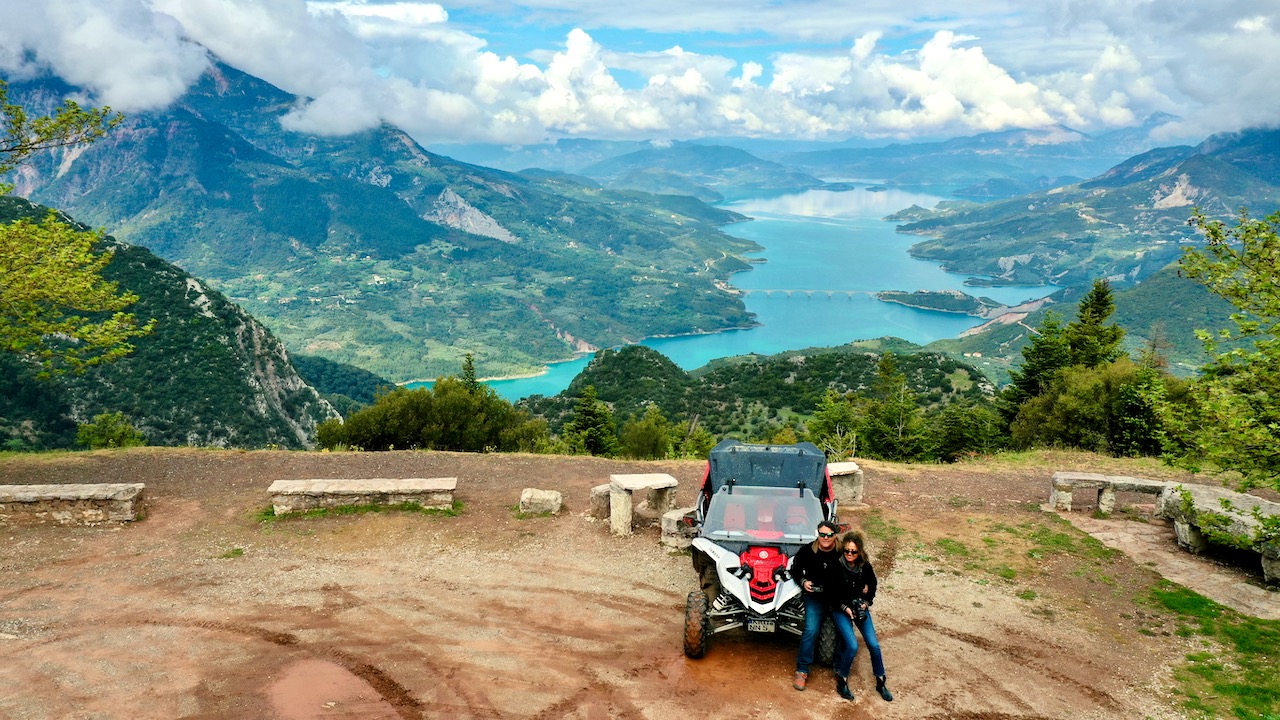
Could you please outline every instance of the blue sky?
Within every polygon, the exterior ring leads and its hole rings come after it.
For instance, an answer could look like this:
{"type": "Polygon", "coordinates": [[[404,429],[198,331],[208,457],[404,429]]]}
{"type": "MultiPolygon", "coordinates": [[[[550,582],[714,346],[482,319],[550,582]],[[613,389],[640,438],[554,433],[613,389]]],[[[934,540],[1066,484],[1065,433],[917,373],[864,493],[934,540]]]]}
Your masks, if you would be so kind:
{"type": "Polygon", "coordinates": [[[1199,140],[1211,133],[1280,123],[1280,3],[1275,0],[926,0],[793,0],[646,0],[629,4],[586,0],[462,0],[442,3],[396,0],[0,0],[0,72],[12,78],[51,72],[84,90],[84,99],[129,112],[164,107],[219,59],[303,98],[284,124],[303,131],[341,135],[390,121],[424,143],[483,142],[527,145],[568,137],[651,140],[739,137],[820,140],[863,138],[899,141],[1062,124],[1089,133],[1136,125],[1157,112],[1179,118],[1158,130],[1156,141],[1199,140]]]}

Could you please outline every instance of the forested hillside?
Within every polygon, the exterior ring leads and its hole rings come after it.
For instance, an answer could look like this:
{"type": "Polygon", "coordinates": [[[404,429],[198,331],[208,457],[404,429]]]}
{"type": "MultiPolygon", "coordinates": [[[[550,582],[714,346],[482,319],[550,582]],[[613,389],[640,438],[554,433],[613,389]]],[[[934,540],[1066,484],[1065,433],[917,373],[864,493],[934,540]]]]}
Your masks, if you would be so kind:
{"type": "MultiPolygon", "coordinates": [[[[1180,276],[1176,264],[1164,268],[1138,284],[1115,292],[1115,323],[1126,331],[1122,347],[1135,358],[1145,350],[1152,350],[1167,362],[1172,373],[1186,377],[1196,374],[1210,358],[1196,334],[1197,329],[1213,333],[1230,326],[1231,305],[1196,282],[1180,276]]],[[[1053,303],[1029,314],[1020,321],[1006,324],[992,323],[985,330],[957,338],[939,340],[927,345],[926,349],[962,356],[974,356],[968,360],[998,383],[1007,382],[1009,369],[1021,361],[1021,353],[1031,337],[1032,330],[1042,322],[1047,312],[1055,312],[1069,320],[1083,291],[1072,288],[1053,294],[1053,303]]]]}
{"type": "MultiPolygon", "coordinates": [[[[469,352],[483,375],[516,374],[571,355],[576,350],[610,346],[650,336],[722,330],[752,324],[740,297],[716,286],[746,266],[739,256],[757,246],[723,233],[717,226],[746,219],[688,198],[611,191],[567,178],[512,174],[457,162],[425,151],[403,132],[388,126],[340,138],[287,131],[280,124],[298,98],[226,66],[215,66],[169,110],[130,116],[106,138],[90,147],[43,152],[13,178],[21,195],[64,209],[201,277],[272,327],[290,349],[358,366],[398,382],[456,372],[469,352]]],[[[52,107],[72,88],[45,81],[11,85],[16,98],[36,109],[52,107]]]]}
{"type": "Polygon", "coordinates": [[[797,419],[814,414],[830,389],[842,393],[870,389],[876,382],[879,362],[887,348],[894,349],[898,369],[906,376],[909,387],[918,394],[924,407],[934,407],[961,399],[990,398],[995,388],[978,370],[941,354],[909,351],[913,346],[897,342],[886,345],[871,343],[793,351],[771,356],[744,356],[720,361],[689,374],[656,351],[640,345],[599,352],[563,393],[549,398],[534,396],[519,405],[548,420],[553,432],[559,432],[586,386],[594,386],[599,399],[610,404],[617,421],[644,414],[647,405],[654,405],[673,422],[694,423],[718,437],[759,438],[795,424],[797,419]]]}
{"type": "MultiPolygon", "coordinates": [[[[293,448],[310,447],[317,424],[337,414],[295,371],[282,344],[270,331],[215,290],[143,248],[120,243],[108,236],[103,245],[115,253],[102,275],[140,298],[130,309],[141,318],[157,320],[152,333],[134,340],[135,350],[121,360],[88,368],[82,375],[68,374],[37,380],[34,368],[9,353],[0,353],[0,441],[8,450],[72,447],[78,426],[100,414],[119,412],[154,445],[261,447],[271,445],[293,448]]],[[[12,197],[0,197],[0,222],[43,217],[49,210],[12,197]]]]}

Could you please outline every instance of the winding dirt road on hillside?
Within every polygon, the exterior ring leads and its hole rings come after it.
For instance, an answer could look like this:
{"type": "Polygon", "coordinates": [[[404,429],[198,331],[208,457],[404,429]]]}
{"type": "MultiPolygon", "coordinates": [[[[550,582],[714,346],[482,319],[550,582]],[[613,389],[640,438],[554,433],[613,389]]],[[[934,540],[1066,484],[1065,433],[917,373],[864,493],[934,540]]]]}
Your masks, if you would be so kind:
{"type": "MultiPolygon", "coordinates": [[[[851,682],[857,701],[841,701],[825,669],[816,669],[808,692],[791,689],[795,640],[749,638],[734,631],[714,638],[706,658],[690,661],[680,651],[684,598],[696,585],[688,556],[662,550],[655,527],[621,539],[585,515],[590,488],[618,472],[669,472],[680,480],[679,501],[689,502],[703,462],[626,462],[589,458],[439,453],[310,453],[139,449],[0,461],[0,483],[145,482],[149,501],[144,521],[88,528],[0,526],[0,719],[24,720],[51,718],[246,720],[477,718],[924,718],[1007,719],[1181,717],[1166,693],[1167,668],[1189,650],[1168,619],[1134,599],[1156,576],[1150,565],[1118,556],[1089,566],[1040,551],[1034,529],[1070,533],[1065,524],[1040,510],[1050,480],[1043,470],[994,472],[981,467],[867,465],[866,506],[841,513],[867,529],[882,587],[874,611],[895,700],[887,704],[875,694],[865,649],[857,657],[851,682]],[[261,522],[268,485],[277,478],[457,476],[465,512],[454,518],[395,513],[261,522]],[[517,519],[513,510],[524,487],[561,490],[567,507],[558,517],[517,519]]],[[[1247,573],[1196,560],[1206,582],[1247,583],[1247,573]]]]}

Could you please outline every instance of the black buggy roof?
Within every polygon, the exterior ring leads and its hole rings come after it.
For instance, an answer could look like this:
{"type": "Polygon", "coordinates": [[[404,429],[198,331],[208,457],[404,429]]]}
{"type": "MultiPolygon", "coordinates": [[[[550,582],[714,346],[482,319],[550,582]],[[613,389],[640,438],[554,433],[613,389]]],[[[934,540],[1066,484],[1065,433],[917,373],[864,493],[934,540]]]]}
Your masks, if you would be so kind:
{"type": "Polygon", "coordinates": [[[748,444],[737,440],[725,440],[714,446],[709,455],[707,476],[702,489],[708,498],[727,485],[759,486],[785,488],[808,488],[819,500],[829,501],[825,454],[814,444],[806,442],[789,445],[748,444]]]}

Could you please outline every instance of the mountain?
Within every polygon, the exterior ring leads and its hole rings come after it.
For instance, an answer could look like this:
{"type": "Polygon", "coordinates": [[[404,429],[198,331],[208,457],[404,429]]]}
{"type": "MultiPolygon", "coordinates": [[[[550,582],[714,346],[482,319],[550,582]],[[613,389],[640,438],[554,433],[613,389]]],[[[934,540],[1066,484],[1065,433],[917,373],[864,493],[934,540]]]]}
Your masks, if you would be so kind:
{"type": "Polygon", "coordinates": [[[686,194],[710,201],[722,200],[726,195],[790,192],[819,187],[825,184],[817,178],[771,161],[761,159],[745,151],[733,147],[677,142],[665,147],[650,147],[607,159],[581,169],[580,173],[600,181],[608,187],[666,194],[686,194]]]}
{"type": "Polygon", "coordinates": [[[382,377],[357,367],[332,361],[321,357],[293,354],[291,360],[300,377],[310,385],[344,417],[361,408],[373,404],[379,395],[394,389],[394,384],[382,377]]]}
{"type": "Polygon", "coordinates": [[[1083,285],[1103,276],[1121,284],[1144,279],[1177,259],[1186,245],[1200,238],[1187,223],[1194,207],[1209,216],[1230,222],[1239,208],[1250,207],[1257,216],[1280,209],[1280,130],[1252,130],[1213,137],[1197,146],[1161,148],[1130,158],[1089,181],[986,205],[946,203],[931,213],[920,213],[918,208],[899,216],[899,231],[931,237],[912,246],[913,256],[940,262],[948,271],[992,278],[999,283],[1083,285]]]}
{"type": "MultiPolygon", "coordinates": [[[[1227,301],[1209,292],[1203,285],[1179,275],[1176,264],[1164,267],[1138,284],[1114,291],[1115,311],[1110,321],[1126,330],[1122,346],[1132,357],[1140,357],[1144,351],[1153,350],[1165,359],[1172,373],[1185,377],[1194,376],[1211,358],[1196,335],[1198,329],[1215,334],[1218,330],[1234,327],[1229,317],[1235,310],[1227,301]]],[[[1085,289],[1074,287],[1056,292],[1039,310],[1006,314],[954,338],[934,341],[925,346],[925,350],[947,353],[977,367],[999,383],[1007,382],[1009,368],[1020,363],[1022,350],[1030,340],[1033,329],[1042,324],[1046,312],[1054,311],[1066,322],[1073,320],[1085,289]]],[[[1223,350],[1240,345],[1224,344],[1223,350]]]]}
{"type": "Polygon", "coordinates": [[[875,148],[837,148],[767,155],[770,159],[823,178],[833,177],[880,181],[902,185],[976,185],[996,179],[1026,184],[1034,184],[1054,177],[1092,177],[1118,162],[1155,145],[1147,137],[1148,131],[1168,118],[1155,116],[1142,127],[1093,136],[1062,126],[1040,129],[1017,129],[924,143],[896,144],[875,148]]]}
{"type": "Polygon", "coordinates": [[[519,403],[533,414],[546,418],[554,433],[560,431],[586,386],[595,386],[598,398],[610,405],[619,424],[631,417],[642,415],[647,405],[656,405],[665,416],[678,423],[695,423],[718,437],[756,438],[779,428],[797,415],[812,415],[829,388],[844,392],[866,389],[874,385],[882,352],[894,351],[899,369],[925,405],[939,404],[960,397],[990,396],[995,389],[988,379],[971,365],[896,339],[847,344],[836,348],[812,348],[765,356],[751,355],[720,359],[691,373],[682,370],[658,351],[639,345],[598,352],[564,392],[552,397],[533,396],[519,403]]]}
{"type": "MultiPolygon", "coordinates": [[[[134,340],[135,352],[115,362],[91,367],[83,375],[63,375],[47,381],[36,380],[32,370],[9,353],[0,353],[0,443],[9,450],[69,447],[75,442],[76,426],[103,412],[120,412],[155,445],[225,446],[255,448],[273,445],[291,448],[311,447],[317,424],[338,413],[298,376],[283,345],[271,332],[220,293],[143,248],[122,243],[109,236],[103,242],[115,253],[102,275],[140,298],[130,309],[141,319],[157,319],[153,333],[134,340]]],[[[42,218],[49,210],[18,198],[0,197],[0,223],[20,218],[42,218]]]]}
{"type": "Polygon", "coordinates": [[[434,145],[427,148],[437,153],[467,163],[515,172],[534,168],[576,174],[588,167],[604,160],[651,147],[652,143],[645,141],[617,141],[580,138],[562,138],[552,143],[518,146],[477,143],[473,144],[448,144],[434,145]]]}
{"type": "MultiPolygon", "coordinates": [[[[454,373],[468,351],[483,375],[515,374],[587,350],[653,336],[712,331],[752,325],[740,297],[718,289],[732,272],[747,268],[740,256],[759,247],[721,232],[719,226],[747,218],[685,198],[606,190],[567,176],[518,175],[470,165],[427,152],[401,131],[388,126],[340,138],[288,131],[280,123],[300,99],[221,64],[210,70],[170,109],[130,117],[105,139],[91,146],[43,154],[14,177],[19,193],[69,212],[198,275],[273,328],[291,350],[355,365],[397,382],[454,373]]],[[[70,88],[47,81],[11,84],[11,93],[29,108],[51,108],[70,88]]]]}

